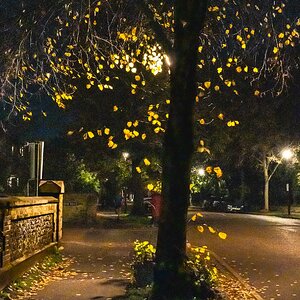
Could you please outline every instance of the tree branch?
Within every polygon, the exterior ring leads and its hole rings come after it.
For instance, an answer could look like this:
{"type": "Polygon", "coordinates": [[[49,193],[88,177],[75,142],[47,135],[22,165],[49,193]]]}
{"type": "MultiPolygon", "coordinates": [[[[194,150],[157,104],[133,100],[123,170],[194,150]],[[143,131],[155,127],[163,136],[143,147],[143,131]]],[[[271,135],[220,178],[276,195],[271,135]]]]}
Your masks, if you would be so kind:
{"type": "Polygon", "coordinates": [[[156,38],[158,42],[163,48],[166,53],[172,53],[173,49],[173,46],[171,42],[166,35],[159,23],[155,21],[154,15],[147,2],[147,0],[141,0],[143,1],[138,1],[143,13],[145,14],[149,21],[152,29],[156,36],[156,38]]]}

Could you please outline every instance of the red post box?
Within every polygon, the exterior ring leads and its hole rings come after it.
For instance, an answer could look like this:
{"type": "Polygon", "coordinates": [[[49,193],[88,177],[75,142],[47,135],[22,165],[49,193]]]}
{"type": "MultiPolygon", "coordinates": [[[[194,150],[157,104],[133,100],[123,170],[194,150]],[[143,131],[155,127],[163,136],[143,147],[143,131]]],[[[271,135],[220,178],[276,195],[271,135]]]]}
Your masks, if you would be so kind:
{"type": "Polygon", "coordinates": [[[157,193],[153,193],[151,196],[151,211],[154,223],[158,221],[160,217],[162,201],[162,197],[161,194],[157,193]]]}

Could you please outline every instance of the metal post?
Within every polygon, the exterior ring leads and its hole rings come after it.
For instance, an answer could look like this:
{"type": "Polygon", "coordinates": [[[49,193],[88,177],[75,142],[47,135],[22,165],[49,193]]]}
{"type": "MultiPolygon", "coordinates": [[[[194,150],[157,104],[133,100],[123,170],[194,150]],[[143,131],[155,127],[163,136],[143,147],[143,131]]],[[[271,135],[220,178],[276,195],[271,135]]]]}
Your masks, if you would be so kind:
{"type": "Polygon", "coordinates": [[[30,179],[28,180],[27,193],[28,197],[30,193],[30,181],[33,181],[35,190],[34,193],[37,197],[38,195],[39,182],[43,177],[43,168],[44,148],[44,144],[43,140],[38,142],[32,142],[27,144],[29,148],[30,158],[30,179]]]}
{"type": "Polygon", "coordinates": [[[286,190],[288,199],[287,204],[288,202],[288,215],[290,215],[291,209],[291,197],[290,193],[291,195],[290,186],[288,182],[286,185],[286,190]]]}

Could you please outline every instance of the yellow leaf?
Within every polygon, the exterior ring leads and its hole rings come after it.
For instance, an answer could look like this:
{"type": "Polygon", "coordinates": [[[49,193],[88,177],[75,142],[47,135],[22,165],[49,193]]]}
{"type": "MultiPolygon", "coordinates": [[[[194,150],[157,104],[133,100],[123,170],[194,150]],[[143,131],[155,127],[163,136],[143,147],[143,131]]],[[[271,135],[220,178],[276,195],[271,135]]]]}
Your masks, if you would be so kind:
{"type": "Polygon", "coordinates": [[[118,109],[119,108],[115,105],[114,104],[113,110],[115,113],[118,109]]]}
{"type": "Polygon", "coordinates": [[[100,91],[103,91],[104,88],[102,84],[99,84],[98,87],[100,91]]]}
{"type": "Polygon", "coordinates": [[[127,127],[131,128],[130,127],[132,126],[132,122],[130,121],[127,122],[127,127]]]}
{"type": "Polygon", "coordinates": [[[191,218],[192,221],[196,221],[197,217],[196,213],[195,216],[194,214],[191,218]]]}
{"type": "Polygon", "coordinates": [[[202,126],[203,125],[205,124],[205,120],[203,118],[199,120],[199,122],[202,126]]]}
{"type": "Polygon", "coordinates": [[[123,33],[122,32],[119,36],[119,38],[124,40],[125,41],[127,39],[125,34],[123,33]]]}
{"type": "Polygon", "coordinates": [[[141,168],[140,167],[136,167],[136,171],[139,173],[141,173],[141,168]]]}
{"type": "Polygon", "coordinates": [[[133,36],[137,34],[136,33],[137,27],[135,27],[131,30],[133,31],[131,32],[133,36]]]}
{"type": "Polygon", "coordinates": [[[135,127],[137,127],[139,123],[137,120],[133,123],[134,128],[135,127]]]}
{"type": "Polygon", "coordinates": [[[218,116],[219,119],[222,120],[224,119],[224,114],[222,113],[221,112],[218,116]]]}
{"type": "Polygon", "coordinates": [[[204,231],[204,227],[202,226],[197,226],[197,230],[201,233],[205,232],[204,231]]]}
{"type": "Polygon", "coordinates": [[[204,141],[202,140],[200,140],[199,144],[202,146],[204,146],[204,141]]]}
{"type": "Polygon", "coordinates": [[[86,89],[90,89],[91,88],[91,84],[86,84],[86,89]]]}
{"type": "Polygon", "coordinates": [[[217,72],[220,74],[222,71],[222,67],[218,67],[220,68],[217,68],[217,72]]]}
{"type": "Polygon", "coordinates": [[[208,226],[208,228],[211,233],[215,233],[216,232],[215,229],[210,226],[208,226]]]}
{"type": "Polygon", "coordinates": [[[221,239],[226,239],[227,238],[227,234],[223,232],[219,232],[218,235],[221,239]]]}
{"type": "Polygon", "coordinates": [[[225,82],[225,86],[226,85],[229,87],[231,87],[232,83],[230,80],[225,80],[224,84],[225,82]]]}
{"type": "Polygon", "coordinates": [[[141,77],[138,75],[136,75],[135,78],[136,81],[140,81],[141,77]]]}
{"type": "Polygon", "coordinates": [[[146,158],[144,158],[144,163],[147,167],[148,166],[151,164],[149,160],[146,158]]]}
{"type": "Polygon", "coordinates": [[[248,66],[245,66],[244,68],[244,72],[248,72],[248,66]]]}
{"type": "Polygon", "coordinates": [[[199,211],[197,214],[198,217],[203,217],[203,216],[199,211]]]}
{"type": "Polygon", "coordinates": [[[242,69],[239,65],[237,68],[236,66],[236,70],[239,74],[242,70],[242,69]]]}
{"type": "Polygon", "coordinates": [[[147,188],[149,191],[153,190],[154,187],[153,184],[149,184],[148,183],[147,188]]]}
{"type": "Polygon", "coordinates": [[[205,169],[208,174],[211,174],[212,172],[212,167],[211,166],[207,166],[209,167],[205,167],[207,168],[205,169]]]}
{"type": "Polygon", "coordinates": [[[259,90],[255,90],[254,93],[255,96],[259,96],[260,95],[260,91],[259,90]]]}
{"type": "Polygon", "coordinates": [[[214,88],[215,91],[219,91],[220,89],[220,88],[217,84],[214,88]]]}
{"type": "Polygon", "coordinates": [[[68,136],[73,135],[74,131],[68,131],[67,134],[68,136]]]}
{"type": "Polygon", "coordinates": [[[204,85],[208,90],[210,88],[211,84],[211,82],[210,81],[206,81],[205,83],[204,81],[204,85]]]}
{"type": "Polygon", "coordinates": [[[94,138],[94,133],[90,131],[87,132],[89,138],[92,138],[90,139],[94,138]]]}
{"type": "Polygon", "coordinates": [[[166,104],[170,104],[171,101],[168,99],[164,102],[166,102],[166,104]]]}
{"type": "Polygon", "coordinates": [[[146,138],[146,134],[144,132],[141,137],[144,141],[146,138]]]}
{"type": "Polygon", "coordinates": [[[275,54],[280,50],[276,47],[273,48],[273,53],[275,54]]]}
{"type": "Polygon", "coordinates": [[[284,36],[284,32],[283,34],[282,32],[278,34],[278,38],[283,38],[284,36]]]}
{"type": "Polygon", "coordinates": [[[254,67],[253,70],[254,73],[258,73],[258,71],[259,71],[257,67],[254,67]]]}
{"type": "Polygon", "coordinates": [[[111,139],[108,143],[108,147],[111,147],[109,148],[113,147],[114,143],[111,139]]]}
{"type": "Polygon", "coordinates": [[[104,132],[107,136],[108,134],[109,136],[110,130],[109,128],[105,128],[104,131],[104,132]]]}
{"type": "Polygon", "coordinates": [[[240,35],[237,35],[236,38],[240,43],[243,39],[240,35]]]}
{"type": "Polygon", "coordinates": [[[223,174],[221,168],[220,167],[216,167],[213,169],[216,174],[217,178],[221,178],[223,174]]]}

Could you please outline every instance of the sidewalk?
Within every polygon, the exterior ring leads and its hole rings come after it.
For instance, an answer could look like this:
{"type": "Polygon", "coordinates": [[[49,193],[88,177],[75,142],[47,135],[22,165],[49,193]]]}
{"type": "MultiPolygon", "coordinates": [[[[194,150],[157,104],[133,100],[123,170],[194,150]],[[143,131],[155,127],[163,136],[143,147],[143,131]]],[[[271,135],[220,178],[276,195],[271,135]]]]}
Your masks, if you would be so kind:
{"type": "Polygon", "coordinates": [[[80,300],[95,299],[124,299],[126,285],[130,282],[130,256],[132,252],[133,243],[136,239],[147,240],[154,242],[156,238],[156,229],[151,227],[143,228],[122,228],[115,219],[115,215],[111,213],[107,213],[106,218],[110,218],[111,228],[103,228],[99,226],[92,228],[64,228],[62,246],[64,247],[63,254],[70,257],[75,258],[75,263],[68,267],[67,272],[71,272],[72,276],[68,276],[62,280],[53,281],[42,290],[37,292],[37,294],[30,299],[35,300],[70,300],[76,299],[80,300]]]}

